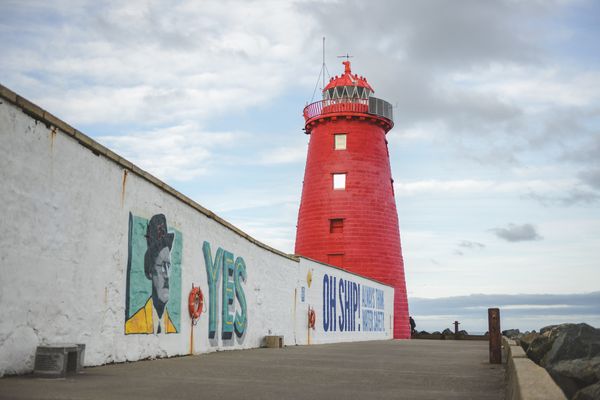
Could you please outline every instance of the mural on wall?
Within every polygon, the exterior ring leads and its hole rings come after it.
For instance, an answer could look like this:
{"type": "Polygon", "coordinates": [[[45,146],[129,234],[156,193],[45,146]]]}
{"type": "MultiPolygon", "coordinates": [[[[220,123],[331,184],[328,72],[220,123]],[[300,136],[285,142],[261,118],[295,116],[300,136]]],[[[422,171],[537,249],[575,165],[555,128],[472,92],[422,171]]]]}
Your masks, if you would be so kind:
{"type": "Polygon", "coordinates": [[[342,332],[346,331],[385,332],[385,311],[384,290],[358,284],[347,279],[346,280],[325,274],[323,278],[323,309],[322,326],[324,332],[342,332]]]}
{"type": "Polygon", "coordinates": [[[216,336],[219,310],[218,294],[219,288],[219,282],[221,278],[221,340],[231,340],[234,332],[242,342],[248,324],[247,305],[242,283],[247,279],[246,265],[242,257],[235,258],[232,253],[219,247],[213,256],[210,243],[205,241],[203,245],[203,251],[209,289],[209,322],[208,337],[214,340],[216,336]],[[237,299],[238,307],[233,303],[237,299]]]}
{"type": "Polygon", "coordinates": [[[154,215],[148,220],[129,213],[129,236],[125,320],[125,334],[165,334],[176,333],[180,332],[182,235],[178,230],[169,229],[165,215],[161,214],[154,215]]]}

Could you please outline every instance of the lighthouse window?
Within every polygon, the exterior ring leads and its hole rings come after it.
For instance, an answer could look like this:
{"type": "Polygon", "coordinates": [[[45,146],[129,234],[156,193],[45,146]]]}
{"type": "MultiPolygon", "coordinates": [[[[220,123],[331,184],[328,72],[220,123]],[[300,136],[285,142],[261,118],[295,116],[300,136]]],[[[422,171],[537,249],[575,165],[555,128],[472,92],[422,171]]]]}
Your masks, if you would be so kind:
{"type": "Polygon", "coordinates": [[[344,173],[334,173],[333,176],[333,189],[336,190],[345,190],[346,184],[346,174],[344,173]]]}
{"type": "Polygon", "coordinates": [[[343,233],[343,224],[344,220],[340,218],[338,219],[330,219],[330,233],[343,233]]]}
{"type": "Polygon", "coordinates": [[[335,90],[333,97],[334,98],[339,98],[341,97],[342,89],[341,87],[336,87],[335,90]]]}
{"type": "Polygon", "coordinates": [[[334,149],[337,150],[346,150],[346,134],[335,134],[334,137],[334,149]]]}
{"type": "Polygon", "coordinates": [[[360,87],[357,87],[358,96],[362,98],[363,96],[363,94],[364,88],[359,86],[360,87]]]}

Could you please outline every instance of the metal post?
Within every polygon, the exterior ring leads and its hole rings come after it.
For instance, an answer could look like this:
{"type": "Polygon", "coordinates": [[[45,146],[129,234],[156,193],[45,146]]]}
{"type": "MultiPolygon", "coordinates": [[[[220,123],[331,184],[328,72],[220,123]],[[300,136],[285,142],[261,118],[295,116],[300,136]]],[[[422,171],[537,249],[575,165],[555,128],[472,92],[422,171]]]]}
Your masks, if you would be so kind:
{"type": "MultiPolygon", "coordinates": [[[[194,355],[194,326],[195,324],[193,316],[191,316],[191,323],[190,342],[190,355],[194,355]]],[[[194,285],[192,282],[192,290],[194,289],[194,285]]]]}
{"type": "MultiPolygon", "coordinates": [[[[308,321],[307,326],[307,331],[308,345],[312,344],[311,343],[311,332],[310,321],[308,321]]],[[[308,311],[309,309],[309,313],[311,308],[309,304],[308,311]]]]}
{"type": "Polygon", "coordinates": [[[501,364],[502,361],[501,344],[500,317],[500,313],[498,308],[489,308],[488,311],[489,335],[489,358],[491,364],[501,364]]]}

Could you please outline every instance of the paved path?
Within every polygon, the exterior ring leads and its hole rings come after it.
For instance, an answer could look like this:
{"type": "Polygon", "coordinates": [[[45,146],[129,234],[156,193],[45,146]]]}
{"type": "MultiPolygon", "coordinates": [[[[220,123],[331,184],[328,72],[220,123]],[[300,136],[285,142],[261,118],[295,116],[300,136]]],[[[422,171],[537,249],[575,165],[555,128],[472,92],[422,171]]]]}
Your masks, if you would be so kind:
{"type": "Polygon", "coordinates": [[[37,379],[30,376],[0,378],[0,399],[145,399],[177,400],[192,399],[332,399],[336,400],[357,399],[504,399],[504,366],[488,364],[487,342],[473,341],[451,341],[413,340],[409,341],[384,341],[289,347],[282,349],[260,349],[222,352],[193,356],[87,368],[78,377],[59,380],[37,379]]]}

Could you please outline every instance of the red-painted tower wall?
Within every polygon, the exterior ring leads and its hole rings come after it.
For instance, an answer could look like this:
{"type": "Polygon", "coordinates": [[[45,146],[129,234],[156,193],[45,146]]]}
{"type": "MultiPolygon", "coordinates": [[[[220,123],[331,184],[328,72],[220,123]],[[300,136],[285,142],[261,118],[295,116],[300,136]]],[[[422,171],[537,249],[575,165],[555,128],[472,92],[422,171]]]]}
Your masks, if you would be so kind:
{"type": "Polygon", "coordinates": [[[386,134],[392,127],[391,107],[384,106],[377,109],[376,100],[369,98],[372,91],[365,79],[352,74],[347,61],[345,74],[332,80],[324,90],[325,100],[310,105],[305,109],[306,131],[310,136],[301,203],[299,212],[295,250],[296,254],[338,266],[349,271],[392,285],[395,289],[394,306],[394,338],[410,338],[407,297],[398,221],[391,174],[386,134]],[[350,92],[352,84],[356,87],[364,87],[360,97],[356,90],[353,97],[337,97],[330,89],[345,86],[350,92]],[[345,189],[334,189],[333,174],[345,174],[345,189]],[[336,150],[335,134],[345,134],[345,149],[340,144],[336,150]]]}

